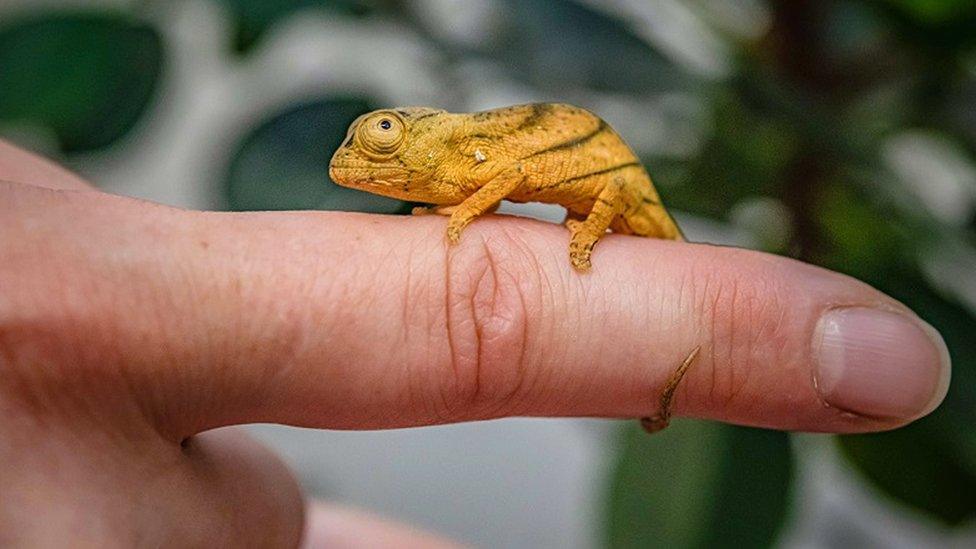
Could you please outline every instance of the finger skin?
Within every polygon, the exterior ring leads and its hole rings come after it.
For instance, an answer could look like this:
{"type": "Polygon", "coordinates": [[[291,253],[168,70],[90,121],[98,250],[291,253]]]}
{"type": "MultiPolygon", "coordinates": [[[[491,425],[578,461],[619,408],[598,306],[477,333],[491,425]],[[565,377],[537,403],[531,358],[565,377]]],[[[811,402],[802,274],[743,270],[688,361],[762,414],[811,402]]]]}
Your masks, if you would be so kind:
{"type": "MultiPolygon", "coordinates": [[[[443,238],[445,220],[436,216],[401,217],[325,212],[229,213],[188,212],[97,193],[58,194],[8,185],[0,204],[0,231],[9,235],[0,254],[0,287],[18,288],[0,303],[0,343],[18,378],[45,383],[29,365],[39,360],[72,366],[74,374],[91,381],[122,376],[133,389],[133,407],[175,440],[220,425],[259,421],[344,429],[387,428],[516,415],[638,417],[654,414],[657,397],[671,373],[696,345],[702,351],[675,394],[675,414],[783,429],[853,432],[892,428],[913,418],[872,419],[824,405],[813,384],[811,338],[818,319],[829,308],[859,305],[910,313],[900,304],[856,280],[784,258],[750,251],[611,235],[600,241],[592,272],[582,276],[568,267],[564,255],[566,229],[532,220],[491,216],[469,226],[460,245],[448,246],[443,238]]],[[[83,390],[100,399],[100,383],[86,383],[83,390]]]]}
{"type": "Polygon", "coordinates": [[[45,188],[67,190],[88,190],[92,189],[91,185],[75,174],[64,168],[48,160],[28,152],[0,139],[0,181],[32,185],[45,188]]]}

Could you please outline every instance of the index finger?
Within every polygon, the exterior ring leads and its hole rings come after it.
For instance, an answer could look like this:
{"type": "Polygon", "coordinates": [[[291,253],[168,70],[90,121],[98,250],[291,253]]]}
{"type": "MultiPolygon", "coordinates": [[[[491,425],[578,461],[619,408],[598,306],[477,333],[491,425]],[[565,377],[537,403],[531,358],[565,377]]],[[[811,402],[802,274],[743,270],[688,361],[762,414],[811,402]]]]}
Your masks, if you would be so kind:
{"type": "Polygon", "coordinates": [[[852,432],[893,428],[928,413],[943,399],[950,364],[941,337],[902,305],[857,280],[788,259],[750,251],[609,235],[596,252],[593,272],[580,276],[565,262],[565,229],[541,222],[493,216],[472,224],[457,247],[446,246],[442,217],[407,218],[344,213],[296,212],[238,214],[186,212],[93,193],[45,207],[47,221],[13,237],[6,253],[22,266],[44,245],[73,277],[53,279],[41,266],[15,280],[31,298],[16,310],[44,316],[50,355],[68,357],[83,371],[123,372],[140,405],[178,437],[231,423],[276,422],[328,428],[384,428],[511,416],[577,416],[640,417],[656,413],[658,394],[676,366],[698,345],[702,351],[676,392],[677,413],[779,429],[852,432]]]}

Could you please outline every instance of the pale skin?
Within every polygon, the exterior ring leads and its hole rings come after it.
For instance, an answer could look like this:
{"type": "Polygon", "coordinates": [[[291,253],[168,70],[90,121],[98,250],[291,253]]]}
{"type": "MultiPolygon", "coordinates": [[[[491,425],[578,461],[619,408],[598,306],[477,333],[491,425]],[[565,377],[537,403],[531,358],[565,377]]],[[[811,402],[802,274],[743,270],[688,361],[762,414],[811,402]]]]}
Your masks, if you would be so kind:
{"type": "MultiPolygon", "coordinates": [[[[826,404],[814,379],[816,327],[825,311],[844,306],[879,308],[916,323],[907,308],[857,280],[791,260],[743,250],[610,235],[602,239],[599,268],[584,276],[566,276],[565,229],[536,221],[488,216],[469,227],[458,246],[445,244],[443,219],[326,212],[224,213],[187,211],[103,193],[53,164],[0,142],[0,238],[0,546],[247,546],[410,547],[451,546],[451,542],[333,505],[308,502],[278,457],[229,426],[271,421],[325,429],[380,429],[516,416],[588,416],[628,418],[645,414],[689,349],[702,345],[698,359],[674,395],[675,414],[780,429],[849,433],[894,429],[930,412],[945,392],[927,385],[930,395],[914,408],[884,409],[896,395],[863,392],[882,408],[865,414],[826,404]]],[[[902,395],[914,381],[900,375],[887,390],[902,395]]],[[[940,375],[946,367],[919,362],[916,369],[940,375]]]]}

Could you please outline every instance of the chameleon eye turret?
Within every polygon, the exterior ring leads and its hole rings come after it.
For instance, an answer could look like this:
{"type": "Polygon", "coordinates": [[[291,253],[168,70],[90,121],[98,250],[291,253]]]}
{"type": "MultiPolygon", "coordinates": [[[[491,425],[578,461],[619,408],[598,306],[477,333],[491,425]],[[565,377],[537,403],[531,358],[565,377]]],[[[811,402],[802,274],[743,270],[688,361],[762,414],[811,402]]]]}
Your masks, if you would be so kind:
{"type": "Polygon", "coordinates": [[[406,137],[406,126],[396,113],[380,112],[366,117],[359,125],[357,137],[366,152],[378,157],[388,156],[396,152],[406,137]]]}

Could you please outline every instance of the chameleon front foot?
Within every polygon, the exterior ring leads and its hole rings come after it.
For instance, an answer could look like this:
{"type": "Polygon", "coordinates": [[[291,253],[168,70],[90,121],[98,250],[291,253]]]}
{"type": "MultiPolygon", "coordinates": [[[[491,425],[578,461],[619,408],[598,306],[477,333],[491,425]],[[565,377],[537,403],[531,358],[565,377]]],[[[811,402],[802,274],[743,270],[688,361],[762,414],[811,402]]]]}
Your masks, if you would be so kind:
{"type": "Polygon", "coordinates": [[[449,224],[446,235],[448,240],[450,244],[454,245],[459,243],[463,226],[454,224],[449,224]]]}
{"type": "Polygon", "coordinates": [[[653,416],[645,417],[640,419],[641,426],[647,433],[652,434],[665,429],[669,425],[672,412],[672,400],[676,389],[686,372],[697,356],[700,352],[701,346],[699,345],[694,349],[677,369],[672,374],[665,386],[660,397],[659,406],[660,412],[653,416]]]}
{"type": "Polygon", "coordinates": [[[575,250],[571,248],[570,253],[570,261],[574,269],[581,273],[587,272],[593,267],[590,259],[592,251],[592,245],[589,249],[581,249],[575,250]]]}
{"type": "Polygon", "coordinates": [[[473,221],[478,217],[479,213],[471,211],[462,204],[461,205],[453,206],[447,229],[447,237],[450,244],[457,244],[460,240],[462,231],[473,221]]]}
{"type": "Polygon", "coordinates": [[[590,260],[593,249],[599,238],[586,232],[583,222],[572,220],[567,220],[566,223],[572,234],[570,244],[570,260],[573,267],[580,272],[585,272],[589,271],[592,265],[590,260]]]}

